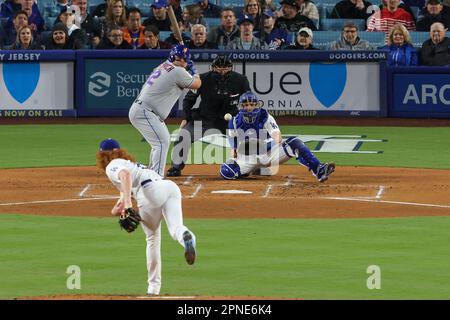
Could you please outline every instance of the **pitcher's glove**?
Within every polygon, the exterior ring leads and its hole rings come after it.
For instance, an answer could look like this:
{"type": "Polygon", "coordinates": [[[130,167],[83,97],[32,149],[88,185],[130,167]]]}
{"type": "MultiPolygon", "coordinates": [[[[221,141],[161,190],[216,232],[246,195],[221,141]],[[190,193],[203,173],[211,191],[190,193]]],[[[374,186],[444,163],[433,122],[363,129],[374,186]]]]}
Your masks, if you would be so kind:
{"type": "Polygon", "coordinates": [[[142,220],[139,214],[132,208],[125,208],[123,213],[121,214],[119,219],[119,223],[122,229],[124,229],[129,233],[133,232],[138,227],[141,220],[142,220]]]}

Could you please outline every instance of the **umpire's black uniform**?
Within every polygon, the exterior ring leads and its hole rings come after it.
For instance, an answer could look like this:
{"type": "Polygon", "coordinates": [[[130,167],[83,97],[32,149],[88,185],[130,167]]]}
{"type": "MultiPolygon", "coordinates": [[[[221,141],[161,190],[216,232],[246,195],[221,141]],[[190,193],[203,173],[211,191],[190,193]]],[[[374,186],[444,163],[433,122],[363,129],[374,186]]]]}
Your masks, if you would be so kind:
{"type": "Polygon", "coordinates": [[[228,123],[224,120],[224,116],[227,112],[234,116],[238,111],[238,104],[240,95],[250,90],[249,82],[246,76],[237,72],[231,71],[224,75],[210,71],[199,75],[203,85],[198,90],[190,90],[185,97],[183,103],[184,119],[188,122],[184,128],[190,133],[191,140],[182,144],[182,148],[178,145],[183,142],[183,138],[179,137],[175,143],[172,153],[172,168],[168,171],[168,176],[177,176],[181,173],[175,174],[170,171],[182,171],[192,143],[201,138],[208,129],[214,128],[219,130],[225,135],[228,123]],[[201,132],[194,132],[194,123],[201,120],[201,132]],[[193,108],[199,96],[202,98],[198,108],[193,108]]]}

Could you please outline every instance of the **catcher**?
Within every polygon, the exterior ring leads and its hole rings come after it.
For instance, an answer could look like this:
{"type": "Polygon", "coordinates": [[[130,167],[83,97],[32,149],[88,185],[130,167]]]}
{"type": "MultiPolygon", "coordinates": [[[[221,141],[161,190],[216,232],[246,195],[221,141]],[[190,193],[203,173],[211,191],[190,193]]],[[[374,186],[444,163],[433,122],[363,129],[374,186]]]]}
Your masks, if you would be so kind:
{"type": "Polygon", "coordinates": [[[161,221],[164,216],[171,237],[179,242],[184,248],[186,262],[190,265],[194,263],[196,256],[196,239],[194,234],[183,225],[183,220],[180,189],[175,183],[169,180],[165,180],[155,172],[140,164],[135,162],[134,158],[125,149],[121,149],[119,143],[111,138],[101,141],[99,150],[96,155],[98,167],[105,170],[106,174],[115,187],[120,191],[120,197],[110,213],[120,216],[119,221],[120,226],[128,232],[132,232],[141,224],[146,237],[147,246],[146,250],[148,277],[148,295],[159,295],[161,284],[161,221]],[[132,193],[137,202],[139,213],[134,210],[131,199],[132,193]]]}
{"type": "MultiPolygon", "coordinates": [[[[293,157],[301,164],[307,167],[318,180],[320,182],[326,181],[330,175],[335,169],[335,163],[321,163],[303,142],[298,137],[292,136],[283,141],[280,130],[275,120],[266,110],[261,107],[262,103],[253,92],[249,91],[240,96],[239,106],[240,110],[238,114],[229,121],[229,128],[228,132],[232,158],[220,166],[220,175],[225,179],[236,179],[248,176],[255,173],[261,172],[261,168],[270,168],[276,169],[278,165],[286,162],[293,157]]],[[[269,171],[269,176],[273,173],[269,171]]]]}

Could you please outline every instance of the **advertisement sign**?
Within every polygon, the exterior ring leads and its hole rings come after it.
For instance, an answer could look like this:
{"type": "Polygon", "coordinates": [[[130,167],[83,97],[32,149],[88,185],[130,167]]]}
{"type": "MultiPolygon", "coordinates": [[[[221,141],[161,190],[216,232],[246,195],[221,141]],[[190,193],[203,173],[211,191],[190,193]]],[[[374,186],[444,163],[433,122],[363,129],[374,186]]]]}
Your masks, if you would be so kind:
{"type": "Polygon", "coordinates": [[[450,74],[427,74],[422,73],[418,74],[393,74],[393,95],[392,93],[393,104],[391,110],[392,114],[411,115],[417,116],[450,115],[450,74]]]}
{"type": "Polygon", "coordinates": [[[0,64],[0,110],[15,110],[18,112],[23,112],[27,110],[72,110],[74,106],[74,62],[14,62],[0,64]]]}
{"type": "Polygon", "coordinates": [[[291,114],[305,115],[309,112],[314,113],[318,111],[345,111],[349,112],[370,111],[375,112],[380,110],[380,75],[378,63],[350,63],[308,62],[284,63],[280,62],[267,64],[248,62],[245,69],[252,90],[256,92],[268,110],[285,112],[291,114]]]}

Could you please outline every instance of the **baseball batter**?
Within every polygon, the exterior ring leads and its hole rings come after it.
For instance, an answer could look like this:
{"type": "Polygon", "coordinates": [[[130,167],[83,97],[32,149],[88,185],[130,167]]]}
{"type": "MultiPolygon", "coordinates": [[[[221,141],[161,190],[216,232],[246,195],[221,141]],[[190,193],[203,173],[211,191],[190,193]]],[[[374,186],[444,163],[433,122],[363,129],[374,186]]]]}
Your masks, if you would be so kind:
{"type": "Polygon", "coordinates": [[[161,286],[161,221],[164,216],[171,237],[184,247],[186,261],[190,265],[194,263],[196,256],[196,237],[183,223],[180,188],[171,180],[163,180],[161,176],[154,171],[136,162],[133,157],[126,150],[121,148],[118,142],[112,139],[106,139],[101,142],[97,157],[97,166],[104,170],[112,183],[120,192],[120,197],[110,213],[114,215],[120,215],[133,206],[131,199],[132,194],[136,200],[143,230],[146,236],[147,245],[146,250],[148,277],[148,287],[147,294],[152,295],[159,294],[161,286]]]}
{"type": "Polygon", "coordinates": [[[196,69],[193,63],[190,59],[190,53],[188,48],[183,45],[177,45],[171,49],[168,60],[167,60],[156,68],[144,84],[140,93],[132,105],[129,112],[129,119],[132,124],[142,135],[150,145],[152,149],[150,156],[149,167],[163,177],[167,155],[170,143],[170,135],[167,127],[164,122],[174,105],[181,95],[184,88],[196,89],[200,88],[201,82],[196,69]]]}
{"type": "Polygon", "coordinates": [[[229,131],[228,129],[229,141],[232,147],[231,154],[232,158],[222,165],[220,169],[221,176],[226,179],[236,179],[247,176],[256,170],[262,168],[275,167],[287,161],[292,157],[296,158],[299,163],[307,167],[320,182],[324,182],[335,169],[335,163],[321,163],[303,142],[297,137],[290,137],[285,140],[282,139],[280,130],[274,118],[264,109],[260,107],[262,103],[252,91],[244,93],[240,98],[239,105],[240,110],[238,114],[229,121],[229,131]]]}

